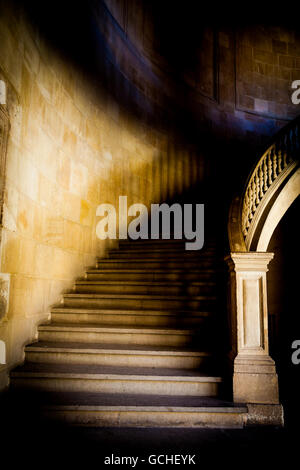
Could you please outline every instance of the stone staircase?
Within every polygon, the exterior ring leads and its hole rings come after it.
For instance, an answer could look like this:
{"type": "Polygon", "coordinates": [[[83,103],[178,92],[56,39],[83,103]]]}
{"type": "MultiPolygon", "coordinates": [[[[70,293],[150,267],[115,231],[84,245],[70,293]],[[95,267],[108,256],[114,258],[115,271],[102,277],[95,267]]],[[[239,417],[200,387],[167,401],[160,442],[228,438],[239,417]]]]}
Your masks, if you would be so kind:
{"type": "Polygon", "coordinates": [[[11,388],[15,391],[26,391],[41,404],[43,415],[75,424],[101,426],[188,426],[243,427],[248,407],[235,405],[222,399],[223,376],[219,358],[214,353],[218,328],[217,301],[217,260],[215,244],[209,243],[199,252],[185,251],[184,242],[175,240],[141,241],[121,241],[118,250],[111,250],[107,258],[98,260],[95,268],[87,270],[85,278],[76,281],[73,291],[63,295],[63,302],[52,309],[51,322],[38,327],[39,341],[25,347],[25,363],[11,372],[11,388]]]}

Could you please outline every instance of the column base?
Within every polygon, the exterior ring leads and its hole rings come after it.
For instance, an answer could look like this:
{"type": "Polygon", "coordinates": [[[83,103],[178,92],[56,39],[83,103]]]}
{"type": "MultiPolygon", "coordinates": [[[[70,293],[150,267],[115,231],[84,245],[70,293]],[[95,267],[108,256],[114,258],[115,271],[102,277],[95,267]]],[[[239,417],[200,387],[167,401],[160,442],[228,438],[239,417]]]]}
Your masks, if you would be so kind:
{"type": "Polygon", "coordinates": [[[261,425],[270,426],[275,426],[284,427],[284,414],[282,405],[278,404],[277,405],[255,404],[247,404],[248,408],[248,411],[245,424],[246,427],[255,426],[263,426],[261,425]]]}
{"type": "Polygon", "coordinates": [[[233,389],[233,394],[234,402],[241,403],[248,403],[270,405],[279,405],[278,377],[276,373],[275,362],[267,355],[258,356],[260,355],[251,356],[249,355],[238,355],[234,362],[233,389]]]}

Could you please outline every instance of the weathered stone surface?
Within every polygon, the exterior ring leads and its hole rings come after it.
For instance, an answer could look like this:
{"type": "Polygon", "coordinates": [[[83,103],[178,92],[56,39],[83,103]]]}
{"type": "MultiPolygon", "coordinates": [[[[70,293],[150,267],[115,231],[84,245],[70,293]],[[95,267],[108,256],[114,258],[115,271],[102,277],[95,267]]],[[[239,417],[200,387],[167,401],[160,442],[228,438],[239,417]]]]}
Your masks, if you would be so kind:
{"type": "Polygon", "coordinates": [[[257,404],[247,404],[248,411],[246,421],[246,426],[258,426],[262,425],[271,426],[283,426],[284,418],[282,405],[271,405],[265,404],[261,405],[257,404]]]}

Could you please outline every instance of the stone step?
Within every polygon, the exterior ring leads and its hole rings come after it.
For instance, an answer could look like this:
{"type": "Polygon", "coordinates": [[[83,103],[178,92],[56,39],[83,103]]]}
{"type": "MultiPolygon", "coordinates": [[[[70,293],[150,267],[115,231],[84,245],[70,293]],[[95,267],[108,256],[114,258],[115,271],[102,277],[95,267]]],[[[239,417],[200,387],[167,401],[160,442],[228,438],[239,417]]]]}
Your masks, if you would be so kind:
{"type": "Polygon", "coordinates": [[[11,382],[13,388],[18,387],[25,389],[64,392],[64,391],[83,392],[119,393],[134,394],[194,396],[200,396],[217,397],[222,381],[221,377],[202,375],[197,371],[192,369],[154,368],[115,367],[79,364],[70,364],[32,363],[28,362],[11,372],[11,382]]]}
{"type": "Polygon", "coordinates": [[[70,307],[101,308],[108,309],[112,308],[117,309],[133,309],[138,310],[149,309],[168,310],[172,309],[197,310],[210,310],[215,307],[216,297],[214,296],[195,296],[191,297],[179,296],[140,295],[132,295],[97,294],[70,293],[63,295],[63,302],[65,306],[70,307]]]}
{"type": "Polygon", "coordinates": [[[95,324],[138,326],[179,327],[201,327],[212,318],[211,312],[193,312],[187,311],[147,310],[128,310],[96,309],[57,307],[52,309],[51,314],[52,320],[56,323],[90,323],[95,324]]]}
{"type": "Polygon", "coordinates": [[[187,283],[181,282],[174,282],[146,281],[141,282],[131,281],[118,281],[117,283],[113,281],[105,281],[77,280],[75,286],[75,292],[84,293],[106,293],[129,294],[144,294],[161,295],[166,293],[168,295],[183,295],[187,296],[189,295],[193,296],[211,294],[215,291],[216,283],[210,281],[204,282],[191,282],[187,283]]]}
{"type": "Polygon", "coordinates": [[[145,427],[183,427],[228,428],[242,428],[246,421],[248,409],[246,405],[238,405],[212,397],[149,395],[135,395],[117,393],[113,394],[95,393],[58,392],[53,394],[47,393],[40,394],[36,397],[42,409],[43,415],[48,418],[71,424],[105,427],[128,427],[132,426],[145,427]]]}
{"type": "Polygon", "coordinates": [[[140,254],[141,253],[175,253],[179,254],[180,253],[184,255],[186,254],[195,253],[200,256],[211,255],[216,255],[216,247],[204,247],[200,250],[186,250],[185,246],[184,244],[178,245],[160,245],[150,244],[146,245],[142,244],[136,245],[135,244],[129,245],[131,244],[125,245],[121,244],[119,248],[110,248],[109,253],[121,253],[125,252],[136,253],[140,254]]]}
{"type": "Polygon", "coordinates": [[[218,270],[213,243],[205,244],[204,249],[194,252],[185,250],[185,240],[121,240],[118,250],[112,249],[106,258],[98,259],[96,267],[88,269],[84,278],[76,280],[73,292],[63,294],[63,303],[51,309],[51,323],[38,326],[39,341],[25,348],[25,364],[11,372],[12,389],[28,390],[31,396],[36,389],[39,398],[44,395],[48,397],[43,404],[43,412],[46,416],[75,424],[101,426],[197,426],[243,427],[248,408],[234,406],[216,399],[222,386],[222,379],[216,372],[215,359],[209,351],[212,344],[212,328],[215,316],[216,300],[215,289],[218,270]]]}
{"type": "Polygon", "coordinates": [[[108,343],[134,345],[171,346],[182,346],[198,344],[200,335],[197,330],[183,329],[178,329],[150,327],[144,328],[140,327],[114,326],[91,325],[87,324],[82,325],[62,324],[52,323],[38,326],[39,339],[42,341],[55,341],[93,343],[108,343]]]}
{"type": "Polygon", "coordinates": [[[145,406],[141,407],[135,406],[109,406],[72,405],[68,406],[57,406],[45,407],[42,413],[45,419],[52,419],[73,425],[101,427],[160,427],[201,428],[242,429],[245,425],[248,411],[246,407],[215,407],[195,407],[191,408],[187,406],[180,407],[172,406],[155,406],[157,407],[145,406]]]}
{"type": "Polygon", "coordinates": [[[120,239],[119,242],[119,246],[120,250],[123,246],[129,247],[127,246],[134,248],[135,250],[138,246],[147,247],[152,246],[157,247],[161,246],[166,247],[184,246],[186,240],[182,239],[161,239],[163,238],[157,239],[150,238],[146,239],[143,239],[133,240],[129,238],[125,239],[120,239]]]}
{"type": "Polygon", "coordinates": [[[122,269],[126,268],[127,270],[131,269],[140,269],[142,268],[150,270],[153,269],[162,269],[166,270],[181,269],[187,270],[190,269],[209,268],[213,269],[213,264],[211,260],[200,260],[193,258],[188,259],[184,258],[179,258],[177,257],[173,259],[167,258],[160,258],[156,260],[148,258],[135,258],[131,257],[128,259],[108,259],[104,258],[97,261],[96,266],[97,268],[106,269],[122,269]]]}
{"type": "Polygon", "coordinates": [[[205,352],[186,350],[174,347],[132,346],[116,344],[95,344],[60,342],[52,342],[40,341],[25,348],[26,360],[30,362],[48,363],[79,364],[88,364],[110,366],[143,367],[150,367],[186,369],[206,368],[211,361],[211,354],[205,352]]]}
{"type": "MultiPolygon", "coordinates": [[[[107,257],[112,258],[123,259],[132,258],[133,253],[135,257],[140,257],[144,259],[150,259],[155,258],[174,259],[182,258],[186,259],[195,258],[200,262],[201,260],[210,261],[216,261],[216,256],[214,252],[188,251],[184,251],[164,250],[166,249],[158,250],[140,250],[136,251],[132,250],[126,250],[109,250],[107,257]]],[[[98,261],[102,260],[98,257],[98,261]]]]}
{"type": "MultiPolygon", "coordinates": [[[[185,249],[185,243],[189,240],[181,239],[169,239],[171,240],[164,239],[160,239],[156,240],[152,239],[134,240],[126,239],[128,240],[119,240],[119,250],[126,249],[138,250],[141,249],[185,249]]],[[[217,245],[215,241],[211,237],[205,241],[203,246],[202,251],[215,250],[217,245]]]]}
{"type": "Polygon", "coordinates": [[[118,280],[137,281],[141,282],[144,281],[157,281],[155,282],[178,281],[184,282],[191,281],[196,281],[203,282],[207,280],[212,281],[214,280],[217,271],[213,269],[197,270],[191,270],[187,271],[183,270],[165,270],[129,269],[123,269],[113,270],[107,269],[103,270],[99,269],[89,269],[86,273],[86,280],[100,280],[114,281],[118,280]]]}

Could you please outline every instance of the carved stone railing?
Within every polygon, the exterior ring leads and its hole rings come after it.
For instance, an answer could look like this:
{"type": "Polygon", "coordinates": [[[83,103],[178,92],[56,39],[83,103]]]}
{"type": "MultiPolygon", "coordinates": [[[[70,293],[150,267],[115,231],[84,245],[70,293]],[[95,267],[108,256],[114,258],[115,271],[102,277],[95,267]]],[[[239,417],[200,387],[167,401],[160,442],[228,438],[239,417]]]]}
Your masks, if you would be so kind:
{"type": "Polygon", "coordinates": [[[241,203],[241,228],[247,250],[249,250],[256,229],[263,213],[276,191],[292,172],[299,163],[300,137],[300,118],[297,118],[282,130],[277,136],[275,141],[266,151],[259,160],[249,178],[241,203]]]}

